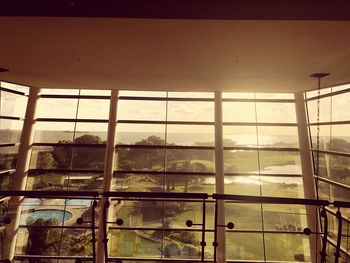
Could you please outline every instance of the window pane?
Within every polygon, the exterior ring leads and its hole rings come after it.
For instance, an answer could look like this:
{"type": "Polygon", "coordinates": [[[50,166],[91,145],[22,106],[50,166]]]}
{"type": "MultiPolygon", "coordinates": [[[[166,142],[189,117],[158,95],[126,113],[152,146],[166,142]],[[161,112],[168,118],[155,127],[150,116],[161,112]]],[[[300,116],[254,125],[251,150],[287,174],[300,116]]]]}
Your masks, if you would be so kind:
{"type": "Polygon", "coordinates": [[[255,104],[252,102],[224,102],[222,103],[223,111],[223,121],[226,122],[256,122],[255,109],[255,104]]]}
{"type": "Polygon", "coordinates": [[[80,95],[84,95],[101,96],[109,96],[111,95],[111,91],[109,90],[97,90],[84,89],[80,90],[80,95]]]}
{"type": "MultiPolygon", "coordinates": [[[[12,186],[12,183],[14,174],[14,170],[9,170],[11,171],[1,172],[0,175],[0,191],[5,191],[11,190],[12,186]]],[[[1,201],[0,203],[0,207],[2,205],[1,201]]],[[[1,211],[1,207],[0,209],[1,211]]]]}
{"type": "Polygon", "coordinates": [[[37,117],[40,118],[67,118],[74,119],[76,118],[76,114],[78,102],[78,99],[56,99],[50,98],[48,99],[44,98],[40,98],[38,102],[37,111],[37,117]]]}
{"type": "Polygon", "coordinates": [[[331,145],[330,150],[340,152],[345,152],[350,153],[350,142],[348,134],[349,136],[350,125],[332,125],[331,130],[332,134],[331,145]]]}
{"type": "Polygon", "coordinates": [[[344,93],[342,94],[333,96],[332,99],[332,121],[339,121],[350,120],[350,114],[348,109],[350,100],[350,93],[344,93]]]}
{"type": "Polygon", "coordinates": [[[235,229],[242,230],[262,230],[262,215],[261,217],[262,212],[260,204],[249,204],[231,203],[225,202],[225,222],[233,222],[235,226],[235,229]]]}
{"type": "Polygon", "coordinates": [[[349,186],[350,186],[350,175],[349,177],[350,171],[350,157],[331,155],[330,154],[331,166],[330,175],[330,179],[331,179],[338,182],[343,183],[349,186]]]}
{"type": "Polygon", "coordinates": [[[229,150],[225,150],[224,153],[224,168],[226,173],[231,172],[238,173],[253,172],[257,173],[259,169],[258,168],[258,155],[257,151],[229,150]]]}
{"type": "Polygon", "coordinates": [[[263,235],[259,233],[260,234],[250,233],[230,233],[226,232],[226,251],[227,259],[232,260],[263,260],[264,258],[263,235]]]}
{"type": "Polygon", "coordinates": [[[165,151],[164,149],[136,148],[118,148],[116,151],[117,156],[116,159],[116,170],[129,171],[133,170],[146,171],[164,171],[164,157],[165,151]]]}
{"type": "MultiPolygon", "coordinates": [[[[330,144],[331,130],[331,126],[327,125],[320,125],[319,128],[319,149],[322,150],[330,150],[331,145],[330,144]]],[[[313,149],[317,149],[317,126],[310,126],[311,138],[312,143],[312,147],[313,149]]]]}
{"type": "Polygon", "coordinates": [[[125,124],[121,123],[117,125],[116,138],[117,144],[142,144],[165,145],[165,132],[166,126],[161,124],[157,125],[158,124],[125,124]]]}
{"type": "Polygon", "coordinates": [[[168,101],[168,113],[167,117],[168,121],[214,121],[214,102],[188,102],[168,101]]]}
{"type": "Polygon", "coordinates": [[[240,176],[231,176],[225,175],[225,180],[224,178],[225,186],[225,194],[249,195],[259,196],[260,194],[260,187],[261,183],[259,177],[260,176],[248,176],[244,175],[240,176]]]}
{"type": "Polygon", "coordinates": [[[214,98],[214,93],[212,92],[168,92],[168,97],[171,98],[206,98],[214,98]]]}
{"type": "Polygon", "coordinates": [[[23,121],[16,120],[0,119],[0,143],[18,143],[20,140],[21,132],[23,124],[23,121]]]}
{"type": "Polygon", "coordinates": [[[77,119],[101,119],[108,120],[109,116],[109,100],[104,100],[100,99],[96,100],[90,99],[79,99],[79,106],[77,119]]]}
{"type": "Polygon", "coordinates": [[[123,96],[140,97],[166,97],[166,92],[164,91],[130,91],[121,90],[123,91],[119,91],[119,96],[123,96]]]}
{"type": "Polygon", "coordinates": [[[18,146],[12,146],[8,147],[0,147],[0,170],[14,169],[16,166],[17,156],[18,150],[18,146]]]}
{"type": "Polygon", "coordinates": [[[255,147],[257,146],[257,142],[256,127],[254,126],[223,126],[223,139],[224,147],[245,146],[250,146],[255,147]]]}
{"type": "Polygon", "coordinates": [[[299,147],[298,135],[297,131],[297,127],[289,127],[269,126],[259,126],[258,129],[258,138],[259,146],[270,147],[299,147]]]}
{"type": "Polygon", "coordinates": [[[296,123],[295,103],[270,103],[258,102],[256,103],[257,111],[257,121],[260,122],[281,123],[296,123]]]}
{"type": "Polygon", "coordinates": [[[260,163],[260,172],[266,174],[301,174],[300,153],[298,152],[276,151],[259,151],[260,163]]]}
{"type": "Polygon", "coordinates": [[[26,94],[28,94],[29,90],[29,87],[21,85],[10,83],[2,81],[0,81],[0,85],[1,87],[17,91],[22,92],[26,94]]]}
{"type": "MultiPolygon", "coordinates": [[[[320,105],[319,110],[320,108],[319,121],[322,122],[327,122],[331,121],[331,97],[325,97],[327,98],[322,98],[320,101],[320,105]]],[[[317,123],[317,100],[313,100],[308,102],[307,101],[308,110],[309,122],[312,123],[317,123]]]]}
{"type": "Polygon", "coordinates": [[[272,234],[266,233],[265,236],[266,256],[267,260],[276,261],[290,261],[292,262],[299,258],[301,261],[305,261],[305,258],[309,258],[309,238],[302,234],[272,234]]]}
{"type": "Polygon", "coordinates": [[[206,146],[214,146],[215,142],[214,141],[214,126],[200,125],[167,125],[167,145],[183,145],[206,146]]]}
{"type": "Polygon", "coordinates": [[[214,150],[190,150],[186,149],[182,150],[174,149],[168,149],[167,152],[167,171],[178,172],[214,172],[214,150]]]}
{"type": "Polygon", "coordinates": [[[262,195],[265,196],[279,197],[296,198],[304,198],[303,183],[302,178],[300,177],[275,177],[277,176],[270,177],[266,176],[262,176],[260,177],[262,189],[262,195]]]}
{"type": "Polygon", "coordinates": [[[118,115],[117,113],[118,120],[146,120],[161,121],[165,121],[166,113],[166,102],[162,101],[141,101],[123,100],[119,100],[118,103],[118,115]]]}
{"type": "Polygon", "coordinates": [[[12,93],[3,91],[0,91],[0,115],[2,116],[23,117],[24,117],[26,108],[27,99],[25,96],[12,93]]]}
{"type": "Polygon", "coordinates": [[[236,92],[223,92],[222,94],[222,98],[226,98],[239,99],[253,99],[255,98],[255,94],[251,92],[250,93],[236,92]]]}
{"type": "Polygon", "coordinates": [[[79,90],[77,89],[55,89],[49,88],[51,89],[41,89],[41,94],[44,95],[44,94],[47,95],[79,95],[79,90]]]}

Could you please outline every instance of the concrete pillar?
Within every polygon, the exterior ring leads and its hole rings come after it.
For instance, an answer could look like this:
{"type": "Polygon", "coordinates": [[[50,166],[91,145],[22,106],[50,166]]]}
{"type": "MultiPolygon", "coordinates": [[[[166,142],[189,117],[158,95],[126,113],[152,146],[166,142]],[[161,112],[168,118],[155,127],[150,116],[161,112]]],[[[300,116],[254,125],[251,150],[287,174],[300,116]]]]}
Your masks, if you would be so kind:
{"type": "MultiPolygon", "coordinates": [[[[215,155],[216,187],[216,194],[224,194],[224,163],[223,140],[223,132],[222,109],[222,96],[221,92],[215,92],[215,155]]],[[[217,260],[221,263],[226,262],[226,246],[225,231],[225,227],[218,227],[218,236],[217,243],[218,241],[217,254],[217,260]]],[[[223,200],[218,201],[218,225],[225,225],[225,205],[223,200]]]]}
{"type": "MultiPolygon", "coordinates": [[[[316,190],[315,183],[313,175],[314,175],[312,160],[310,141],[308,133],[307,118],[306,111],[306,107],[303,92],[298,92],[294,94],[297,121],[299,142],[302,174],[304,190],[304,194],[305,198],[312,199],[316,199],[316,190]]],[[[312,206],[306,206],[307,220],[308,227],[314,232],[319,232],[317,220],[318,216],[318,213],[316,208],[312,206]]],[[[309,240],[311,257],[311,262],[316,263],[316,258],[321,258],[317,255],[321,248],[321,244],[319,238],[313,234],[309,236],[309,240]]]]}
{"type": "MultiPolygon", "coordinates": [[[[34,135],[35,114],[37,103],[39,96],[40,89],[32,87],[30,89],[23,126],[18,153],[17,163],[12,185],[12,190],[15,191],[25,190],[26,186],[31,154],[34,135]]],[[[4,258],[7,259],[13,260],[15,251],[16,239],[19,225],[21,209],[21,203],[24,197],[18,196],[10,198],[8,214],[12,222],[6,226],[4,236],[4,258]]]]}
{"type": "MultiPolygon", "coordinates": [[[[109,119],[107,136],[107,140],[105,158],[104,172],[103,185],[103,191],[112,191],[112,184],[113,174],[115,159],[115,146],[116,142],[115,137],[117,121],[117,110],[118,94],[118,90],[112,90],[111,95],[109,113],[109,119]]],[[[96,258],[96,262],[100,263],[105,262],[104,247],[103,238],[104,240],[103,215],[102,210],[105,204],[108,199],[106,198],[102,198],[100,205],[99,224],[99,228],[97,242],[96,258]]],[[[109,214],[107,210],[107,219],[109,214]]]]}

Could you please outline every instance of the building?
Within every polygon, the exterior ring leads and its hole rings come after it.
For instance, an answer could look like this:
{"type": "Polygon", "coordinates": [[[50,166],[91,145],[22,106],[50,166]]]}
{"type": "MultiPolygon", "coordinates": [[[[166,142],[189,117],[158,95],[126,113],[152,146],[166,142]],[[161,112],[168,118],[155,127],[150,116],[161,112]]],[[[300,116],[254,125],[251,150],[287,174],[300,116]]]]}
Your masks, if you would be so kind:
{"type": "Polygon", "coordinates": [[[349,115],[349,35],[349,5],[342,1],[335,5],[323,0],[317,5],[286,1],[282,7],[275,1],[262,10],[252,3],[205,5],[199,13],[194,2],[190,1],[187,6],[158,4],[156,9],[133,2],[116,6],[106,3],[106,7],[95,10],[80,1],[59,1],[53,10],[44,3],[16,7],[9,5],[2,9],[0,19],[1,47],[0,76],[1,92],[0,116],[1,214],[1,260],[13,259],[17,262],[73,262],[77,260],[103,262],[106,256],[112,261],[133,262],[201,262],[202,256],[207,262],[263,262],[322,262],[322,235],[313,233],[309,237],[302,232],[307,226],[314,232],[325,232],[325,212],[328,223],[327,262],[334,262],[338,250],[341,262],[349,262],[349,208],[341,207],[341,221],[337,217],[337,208],[331,205],[317,207],[293,204],[299,200],[349,201],[350,142],[348,137],[349,115]],[[247,203],[248,198],[216,201],[212,193],[281,198],[247,203]],[[341,243],[337,244],[339,222],[343,223],[341,243]],[[318,78],[309,75],[325,72],[331,75],[318,78]],[[229,222],[234,222],[234,228],[222,227],[229,222]],[[205,232],[200,228],[205,217],[205,232]],[[215,235],[219,247],[214,250],[215,235]],[[204,236],[206,243],[205,249],[201,247],[204,236]],[[176,193],[170,196],[156,193],[176,193]]]}

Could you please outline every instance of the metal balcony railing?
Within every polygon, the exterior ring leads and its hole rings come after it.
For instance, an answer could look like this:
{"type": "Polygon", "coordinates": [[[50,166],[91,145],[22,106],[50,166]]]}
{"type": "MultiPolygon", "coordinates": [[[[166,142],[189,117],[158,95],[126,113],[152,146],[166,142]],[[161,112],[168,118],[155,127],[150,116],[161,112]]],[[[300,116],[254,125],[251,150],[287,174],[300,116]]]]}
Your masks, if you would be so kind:
{"type": "MultiPolygon", "coordinates": [[[[91,200],[90,204],[88,208],[90,215],[88,220],[82,216],[77,218],[75,226],[64,226],[66,228],[84,228],[91,231],[91,241],[92,251],[91,256],[84,257],[80,256],[72,256],[16,255],[14,258],[19,260],[30,259],[56,259],[80,262],[96,262],[97,246],[97,240],[96,236],[98,225],[102,225],[102,229],[104,237],[102,241],[103,245],[105,262],[151,261],[168,262],[218,262],[217,254],[218,240],[218,233],[220,228],[225,228],[231,230],[235,228],[234,222],[227,222],[224,224],[218,224],[219,211],[219,202],[231,202],[255,204],[305,205],[320,208],[321,227],[321,231],[317,232],[313,231],[306,226],[299,231],[294,231],[289,234],[319,235],[322,241],[322,245],[319,251],[320,255],[320,262],[325,263],[327,258],[326,247],[330,240],[329,235],[328,214],[326,208],[332,206],[332,210],[336,209],[335,215],[338,223],[337,236],[336,240],[332,240],[335,247],[334,262],[338,263],[340,259],[341,253],[349,253],[341,247],[341,240],[345,236],[342,232],[342,227],[343,219],[340,208],[350,208],[350,202],[333,201],[293,198],[271,197],[239,195],[214,194],[210,195],[203,193],[179,193],[157,192],[122,192],[68,191],[0,191],[0,203],[9,202],[9,208],[12,205],[10,197],[60,199],[68,199],[91,200]],[[191,217],[184,222],[189,229],[200,233],[200,257],[193,259],[167,258],[147,258],[111,256],[108,249],[109,244],[108,233],[108,229],[131,230],[154,230],[171,231],[163,226],[159,228],[155,227],[137,227],[133,226],[129,227],[125,226],[123,221],[120,217],[113,221],[109,220],[108,213],[112,201],[119,203],[125,201],[129,202],[138,201],[149,201],[175,203],[176,202],[189,202],[201,204],[202,216],[200,222],[194,222],[191,217]],[[214,228],[207,228],[206,225],[208,204],[214,205],[214,228]],[[212,246],[213,254],[212,258],[206,257],[205,251],[208,246],[212,246]],[[214,234],[214,242],[211,244],[207,244],[207,234],[214,234]],[[102,215],[102,222],[98,222],[97,214],[102,215]]],[[[2,227],[1,232],[5,229],[7,225],[13,223],[10,209],[3,209],[0,218],[2,227]]],[[[62,226],[45,226],[45,228],[53,228],[64,227],[62,226]]],[[[9,262],[9,259],[2,259],[2,262],[9,262]]],[[[265,260],[253,262],[274,262],[265,260]]],[[[245,262],[244,261],[226,261],[229,262],[245,262]]]]}

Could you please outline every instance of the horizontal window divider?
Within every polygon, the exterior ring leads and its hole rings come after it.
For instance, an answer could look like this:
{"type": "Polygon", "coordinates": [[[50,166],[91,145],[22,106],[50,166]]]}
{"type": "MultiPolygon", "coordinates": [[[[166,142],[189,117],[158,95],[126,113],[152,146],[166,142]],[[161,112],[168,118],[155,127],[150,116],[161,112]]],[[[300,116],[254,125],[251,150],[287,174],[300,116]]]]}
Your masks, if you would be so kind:
{"type": "MultiPolygon", "coordinates": [[[[84,226],[80,225],[72,226],[64,225],[66,226],[58,225],[49,225],[45,226],[39,225],[22,225],[22,224],[18,226],[21,228],[36,228],[53,229],[92,229],[91,225],[84,226]]],[[[98,229],[98,227],[95,227],[95,229],[98,229]]],[[[39,210],[41,209],[37,210],[35,211],[41,211],[39,210]]]]}
{"type": "Polygon", "coordinates": [[[294,99],[261,99],[257,98],[253,99],[248,99],[230,98],[223,98],[222,101],[225,102],[260,102],[277,103],[293,103],[295,102],[294,99]]]}
{"type": "Polygon", "coordinates": [[[2,91],[15,94],[17,95],[21,95],[25,96],[25,93],[20,91],[14,90],[8,88],[2,87],[0,87],[0,91],[2,91]]]}
{"type": "Polygon", "coordinates": [[[208,199],[209,195],[206,193],[189,193],[169,192],[117,192],[109,191],[111,192],[106,191],[108,192],[104,192],[101,194],[105,197],[114,197],[121,198],[125,197],[130,198],[151,198],[149,197],[156,198],[170,198],[189,199],[200,199],[205,200],[203,199],[208,199]]]}
{"type": "Polygon", "coordinates": [[[171,97],[153,97],[131,96],[119,96],[119,100],[125,100],[144,101],[177,101],[204,102],[214,102],[214,98],[189,98],[171,97]]]}
{"type": "Polygon", "coordinates": [[[256,146],[258,147],[246,146],[231,146],[229,147],[224,147],[224,150],[249,150],[266,151],[286,151],[295,152],[299,152],[299,150],[298,148],[288,147],[264,147],[256,146]]]}
{"type": "Polygon", "coordinates": [[[215,150],[215,147],[213,146],[190,146],[182,145],[184,146],[178,145],[148,145],[130,144],[119,144],[114,147],[116,148],[140,148],[144,149],[145,148],[164,149],[185,149],[204,150],[215,150]]]}
{"type": "MultiPolygon", "coordinates": [[[[145,231],[153,230],[162,231],[177,231],[196,232],[202,232],[202,229],[200,228],[171,228],[153,227],[122,227],[110,226],[110,224],[109,223],[108,229],[122,230],[126,230],[126,231],[130,230],[132,231],[136,230],[145,231]]],[[[214,232],[214,229],[206,229],[205,232],[214,232]]],[[[184,224],[186,223],[185,221],[184,224]]]]}
{"type": "Polygon", "coordinates": [[[135,170],[137,171],[129,170],[117,170],[112,173],[114,174],[151,174],[158,175],[156,174],[162,175],[166,175],[164,176],[171,175],[186,175],[190,176],[194,175],[203,176],[214,176],[217,174],[213,172],[189,172],[171,171],[147,171],[135,170]]]}
{"type": "Polygon", "coordinates": [[[225,172],[224,175],[227,176],[253,176],[270,177],[295,177],[299,178],[302,177],[302,174],[276,174],[260,173],[256,172],[255,174],[254,172],[248,173],[230,172],[225,172]]]}
{"type": "Polygon", "coordinates": [[[35,255],[23,255],[15,254],[14,258],[15,260],[28,259],[65,259],[69,260],[80,259],[84,261],[89,260],[90,260],[92,263],[93,259],[92,257],[72,256],[53,256],[35,255]]]}
{"type": "MultiPolygon", "coordinates": [[[[166,258],[162,257],[162,259],[159,255],[159,257],[108,257],[108,262],[126,262],[130,261],[135,262],[133,261],[148,262],[148,261],[155,262],[181,262],[186,263],[199,262],[203,262],[200,258],[196,259],[190,258],[191,259],[179,258],[166,258]]],[[[207,263],[211,263],[214,261],[211,259],[205,259],[204,262],[207,263]]],[[[247,262],[245,263],[248,263],[248,260],[247,262]]],[[[249,261],[249,262],[253,262],[251,261],[249,261]]]]}
{"type": "MultiPolygon", "coordinates": [[[[118,197],[111,197],[113,198],[109,198],[113,201],[137,201],[143,201],[147,202],[152,201],[152,202],[156,201],[161,202],[174,202],[193,203],[203,203],[203,199],[186,199],[164,198],[157,197],[151,198],[143,198],[141,199],[137,197],[129,197],[131,198],[125,197],[126,198],[118,197]]],[[[215,201],[210,199],[206,199],[205,202],[206,204],[215,203],[215,201]]],[[[163,193],[166,195],[172,192],[167,192],[163,191],[165,192],[157,192],[161,194],[163,193]]]]}
{"type": "Polygon", "coordinates": [[[65,99],[96,99],[109,100],[110,98],[110,96],[102,95],[62,95],[56,94],[58,95],[52,94],[42,94],[41,93],[40,98],[48,98],[65,99]]]}
{"type": "Polygon", "coordinates": [[[162,121],[144,120],[118,120],[117,123],[132,124],[152,124],[177,125],[213,125],[215,124],[214,122],[210,122],[192,121],[162,121]]]}
{"type": "Polygon", "coordinates": [[[314,175],[315,180],[319,180],[326,183],[342,188],[348,190],[350,190],[350,186],[333,180],[323,177],[314,175]]]}
{"type": "Polygon", "coordinates": [[[323,150],[311,149],[312,152],[320,152],[318,153],[333,155],[345,157],[350,157],[350,153],[340,152],[333,151],[323,150]]]}
{"type": "Polygon", "coordinates": [[[317,96],[311,97],[306,99],[306,101],[310,101],[324,98],[332,96],[334,96],[350,92],[350,88],[346,88],[348,89],[338,90],[340,91],[331,92],[317,96]]]}
{"type": "Polygon", "coordinates": [[[94,191],[56,191],[34,190],[22,190],[16,191],[11,190],[7,191],[0,191],[0,196],[10,196],[31,197],[37,197],[48,198],[61,199],[63,200],[69,197],[77,197],[73,199],[88,199],[95,198],[99,197],[100,192],[94,191]]]}
{"type": "Polygon", "coordinates": [[[95,123],[108,123],[108,119],[84,119],[60,118],[37,118],[36,121],[41,122],[78,122],[76,123],[80,122],[95,123]]]}
{"type": "Polygon", "coordinates": [[[228,229],[227,228],[226,233],[247,233],[268,234],[296,234],[296,235],[300,234],[304,235],[303,231],[290,231],[272,230],[255,230],[237,229],[228,229]]]}
{"type": "Polygon", "coordinates": [[[223,126],[280,126],[293,127],[297,127],[297,124],[295,123],[279,123],[261,122],[223,122],[223,126]]]}
{"type": "Polygon", "coordinates": [[[347,120],[343,121],[339,121],[323,122],[316,122],[308,123],[309,126],[326,125],[339,125],[350,124],[350,120],[347,120]]]}
{"type": "Polygon", "coordinates": [[[84,144],[66,143],[33,143],[32,146],[44,146],[61,147],[79,148],[105,148],[106,146],[106,144],[84,144]]]}
{"type": "Polygon", "coordinates": [[[104,171],[101,169],[102,170],[97,170],[79,169],[29,169],[29,175],[31,175],[34,173],[65,173],[69,174],[74,173],[90,173],[103,174],[104,171]]]}
{"type": "Polygon", "coordinates": [[[217,200],[225,200],[240,201],[248,203],[267,204],[286,204],[303,205],[324,206],[330,205],[330,202],[326,200],[309,199],[303,198],[291,198],[281,197],[259,196],[255,196],[239,195],[217,194],[213,194],[212,197],[217,200]]]}
{"type": "Polygon", "coordinates": [[[0,148],[5,147],[10,147],[17,146],[20,144],[18,143],[1,143],[0,146],[0,148]]]}
{"type": "MultiPolygon", "coordinates": [[[[336,212],[331,209],[332,208],[326,207],[325,206],[326,211],[333,215],[334,216],[336,216],[336,212]]],[[[344,217],[342,213],[342,220],[346,222],[348,224],[350,224],[350,218],[344,217]]]]}
{"type": "Polygon", "coordinates": [[[20,117],[8,116],[0,116],[0,119],[14,120],[23,121],[24,119],[20,117]]]}

